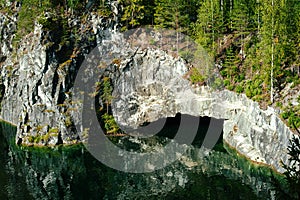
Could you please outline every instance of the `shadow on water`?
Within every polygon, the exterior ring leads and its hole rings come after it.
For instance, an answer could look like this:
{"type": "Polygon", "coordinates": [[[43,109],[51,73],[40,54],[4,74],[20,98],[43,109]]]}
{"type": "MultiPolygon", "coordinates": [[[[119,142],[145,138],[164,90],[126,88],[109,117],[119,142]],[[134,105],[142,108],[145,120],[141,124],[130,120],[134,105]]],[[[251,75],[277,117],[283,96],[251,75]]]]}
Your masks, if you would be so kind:
{"type": "MultiPolygon", "coordinates": [[[[200,148],[202,146],[205,136],[207,135],[208,129],[210,125],[211,120],[214,120],[223,125],[224,120],[222,119],[216,119],[208,117],[196,117],[188,115],[177,113],[175,117],[169,117],[165,119],[160,119],[156,122],[152,122],[155,124],[156,123],[160,124],[159,120],[166,121],[165,125],[164,126],[161,131],[157,134],[157,136],[162,137],[166,137],[172,139],[174,138],[181,124],[181,118],[184,117],[189,118],[191,122],[192,121],[199,121],[199,122],[196,126],[198,127],[196,136],[195,137],[192,143],[193,146],[196,147],[200,148]]],[[[223,147],[223,139],[222,141],[223,135],[223,131],[218,138],[218,140],[216,144],[213,149],[216,150],[226,152],[226,151],[223,147]]]]}
{"type": "Polygon", "coordinates": [[[23,159],[22,158],[22,152],[17,152],[17,147],[14,142],[15,136],[16,128],[7,123],[0,122],[0,181],[0,199],[20,199],[24,198],[24,194],[28,199],[32,199],[27,190],[27,187],[23,187],[26,185],[26,181],[19,172],[20,166],[14,164],[22,163],[23,159]],[[3,129],[5,131],[5,135],[4,133],[3,129]]]}
{"type": "MultiPolygon", "coordinates": [[[[105,199],[218,199],[268,199],[277,192],[272,187],[269,169],[251,165],[247,160],[240,157],[231,149],[227,154],[228,147],[223,147],[221,151],[212,151],[208,156],[197,148],[203,138],[201,130],[184,159],[177,161],[163,169],[151,173],[135,174],[126,173],[114,170],[105,166],[91,156],[82,145],[76,145],[69,147],[60,146],[52,148],[20,147],[15,145],[14,141],[15,135],[15,128],[5,123],[1,123],[0,136],[0,199],[105,199]]],[[[170,125],[176,129],[177,119],[169,119],[166,128],[170,125]]],[[[167,128],[160,136],[172,137],[167,128]]],[[[208,118],[203,120],[208,122],[208,118]]]]}

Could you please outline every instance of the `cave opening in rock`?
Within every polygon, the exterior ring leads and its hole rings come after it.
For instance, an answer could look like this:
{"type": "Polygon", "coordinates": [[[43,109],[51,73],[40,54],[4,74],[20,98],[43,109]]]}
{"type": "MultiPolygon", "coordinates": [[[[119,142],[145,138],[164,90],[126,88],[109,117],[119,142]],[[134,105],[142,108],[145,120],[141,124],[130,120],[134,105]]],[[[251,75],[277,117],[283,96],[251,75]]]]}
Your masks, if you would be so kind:
{"type": "MultiPolygon", "coordinates": [[[[142,126],[147,126],[150,124],[155,127],[155,124],[159,124],[164,123],[164,125],[160,131],[156,134],[156,136],[161,137],[166,137],[172,139],[174,139],[176,135],[177,134],[182,122],[181,120],[183,117],[188,118],[190,122],[195,122],[196,120],[199,124],[188,124],[188,126],[194,126],[198,127],[196,135],[193,140],[191,144],[196,147],[199,148],[203,145],[204,140],[207,136],[208,134],[212,134],[211,132],[209,133],[208,129],[213,128],[215,127],[211,127],[217,123],[220,127],[220,124],[223,128],[224,120],[222,119],[217,119],[205,116],[206,117],[197,117],[189,115],[178,113],[173,117],[161,118],[156,121],[150,123],[146,123],[142,126]],[[210,124],[213,119],[215,123],[211,124],[210,124]]],[[[221,128],[221,133],[215,133],[215,136],[218,136],[216,144],[215,144],[213,149],[216,150],[221,151],[225,151],[223,147],[223,131],[221,128]]],[[[188,136],[189,132],[189,128],[187,128],[186,133],[188,136]]]]}

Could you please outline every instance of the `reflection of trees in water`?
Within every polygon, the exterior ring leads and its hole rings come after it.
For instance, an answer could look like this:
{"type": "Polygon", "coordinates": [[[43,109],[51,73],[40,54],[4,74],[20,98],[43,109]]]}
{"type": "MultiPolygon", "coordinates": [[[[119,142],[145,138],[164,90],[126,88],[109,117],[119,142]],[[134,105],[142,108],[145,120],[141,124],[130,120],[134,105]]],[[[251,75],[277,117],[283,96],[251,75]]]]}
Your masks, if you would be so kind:
{"type": "MultiPolygon", "coordinates": [[[[192,198],[197,196],[206,197],[209,195],[216,198],[221,196],[225,199],[243,198],[249,196],[258,199],[257,194],[265,199],[269,196],[269,192],[273,185],[267,182],[271,180],[265,174],[270,170],[249,165],[249,162],[245,159],[238,158],[235,151],[227,153],[215,151],[212,151],[209,156],[203,151],[190,145],[187,155],[180,160],[165,168],[152,173],[140,174],[133,174],[120,172],[106,167],[96,160],[80,145],[68,147],[41,148],[29,147],[19,147],[14,145],[15,129],[7,125],[2,127],[5,132],[6,138],[0,141],[1,149],[6,149],[5,155],[5,169],[8,179],[4,182],[7,194],[7,198],[14,199],[108,199],[124,198],[137,199],[146,198],[165,197],[166,199],[178,196],[184,197],[188,196],[192,198]],[[10,147],[3,143],[9,139],[11,142],[10,147]],[[227,187],[232,184],[235,187],[227,187]]],[[[117,141],[118,144],[135,145],[145,145],[145,141],[136,140],[134,144],[124,136],[121,143],[117,141]]],[[[164,144],[166,141],[161,142],[159,136],[156,143],[154,139],[150,140],[151,144],[158,143],[164,144]]],[[[4,194],[0,189],[0,195],[4,194]]],[[[4,137],[1,133],[0,137],[4,137]]]]}

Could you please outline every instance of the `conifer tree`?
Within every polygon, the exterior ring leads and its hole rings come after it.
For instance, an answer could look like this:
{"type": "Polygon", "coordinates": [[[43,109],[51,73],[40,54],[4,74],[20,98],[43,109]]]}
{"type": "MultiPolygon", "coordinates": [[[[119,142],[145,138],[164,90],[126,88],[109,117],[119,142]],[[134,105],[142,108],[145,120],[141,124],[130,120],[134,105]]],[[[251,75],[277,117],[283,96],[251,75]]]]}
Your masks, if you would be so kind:
{"type": "Polygon", "coordinates": [[[295,15],[291,16],[290,12],[294,10],[289,7],[289,4],[293,1],[272,0],[271,2],[266,0],[261,0],[262,25],[261,27],[260,36],[261,40],[259,44],[260,50],[258,53],[258,56],[262,62],[261,63],[261,67],[265,70],[269,77],[268,83],[270,91],[270,100],[272,104],[274,102],[274,90],[279,87],[281,83],[285,81],[284,77],[286,72],[291,64],[291,61],[295,58],[297,54],[295,38],[299,38],[299,32],[297,36],[297,29],[294,25],[299,21],[293,17],[298,15],[294,12],[295,15]]]}
{"type": "Polygon", "coordinates": [[[170,28],[176,31],[176,44],[177,42],[176,49],[178,55],[179,49],[179,41],[180,33],[185,32],[188,30],[189,22],[190,24],[188,13],[187,15],[186,11],[188,8],[186,1],[182,0],[155,0],[155,6],[156,4],[155,10],[154,19],[156,26],[156,27],[163,28],[170,28]]]}
{"type": "Polygon", "coordinates": [[[215,55],[218,50],[219,46],[217,39],[220,35],[221,36],[224,31],[224,23],[222,13],[223,12],[221,6],[222,6],[219,1],[215,0],[205,0],[201,5],[198,11],[198,19],[194,27],[194,36],[197,42],[213,55],[215,55]]]}
{"type": "Polygon", "coordinates": [[[155,6],[154,20],[157,27],[164,28],[171,28],[177,30],[181,29],[180,28],[184,30],[189,24],[189,17],[187,13],[191,5],[187,4],[187,1],[181,0],[155,0],[155,6]]]}
{"type": "Polygon", "coordinates": [[[232,27],[231,28],[233,32],[236,36],[240,37],[240,53],[243,59],[244,55],[244,39],[245,37],[248,33],[248,25],[249,21],[248,16],[248,10],[244,1],[245,0],[236,0],[232,13],[231,18],[232,27]]]}
{"type": "MultiPolygon", "coordinates": [[[[290,155],[289,162],[290,160],[290,165],[283,164],[283,168],[284,167],[286,171],[284,173],[290,187],[290,191],[292,194],[294,199],[299,199],[300,197],[300,171],[299,167],[300,163],[300,141],[299,137],[293,136],[294,137],[290,140],[290,144],[288,148],[288,154],[290,155]]],[[[299,132],[296,127],[294,128],[297,130],[298,134],[299,132]]]]}
{"type": "Polygon", "coordinates": [[[283,19],[282,23],[286,24],[286,30],[287,34],[285,35],[286,37],[285,47],[287,58],[285,59],[287,63],[286,62],[286,66],[289,66],[292,71],[297,73],[299,77],[300,73],[300,62],[299,64],[300,56],[300,36],[299,38],[300,32],[300,1],[290,0],[286,1],[286,14],[283,19]]]}
{"type": "Polygon", "coordinates": [[[125,26],[123,27],[123,31],[125,29],[133,28],[141,24],[141,21],[144,19],[145,15],[145,8],[143,0],[121,0],[121,4],[122,3],[124,8],[123,13],[123,15],[121,19],[124,23],[125,21],[125,26]]]}
{"type": "Polygon", "coordinates": [[[109,106],[113,98],[112,93],[112,89],[110,81],[110,78],[109,77],[105,77],[103,78],[102,87],[102,93],[101,97],[104,102],[105,102],[106,106],[106,113],[110,112],[109,111],[109,106]]]}

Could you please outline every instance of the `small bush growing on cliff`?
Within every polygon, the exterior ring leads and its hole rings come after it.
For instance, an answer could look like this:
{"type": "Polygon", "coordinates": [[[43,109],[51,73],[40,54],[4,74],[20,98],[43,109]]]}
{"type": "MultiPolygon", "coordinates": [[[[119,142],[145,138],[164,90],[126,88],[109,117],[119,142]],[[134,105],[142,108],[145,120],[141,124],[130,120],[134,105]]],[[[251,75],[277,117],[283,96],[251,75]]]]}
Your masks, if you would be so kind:
{"type": "Polygon", "coordinates": [[[105,102],[106,106],[106,111],[108,114],[109,110],[109,106],[113,98],[112,93],[112,89],[110,81],[110,78],[108,77],[104,77],[103,80],[102,86],[101,90],[102,88],[102,93],[101,97],[104,102],[105,102]]]}
{"type": "Polygon", "coordinates": [[[107,135],[108,134],[115,134],[121,131],[120,130],[120,129],[115,120],[113,116],[113,115],[106,113],[102,115],[102,119],[104,123],[104,127],[105,127],[107,135]]]}
{"type": "Polygon", "coordinates": [[[282,114],[281,112],[281,117],[285,120],[287,121],[287,125],[292,128],[296,128],[300,127],[300,105],[296,106],[289,105],[284,108],[282,114]]]}
{"type": "Polygon", "coordinates": [[[196,68],[192,68],[191,71],[190,78],[190,82],[191,80],[192,84],[197,84],[197,83],[201,84],[205,84],[204,83],[206,79],[206,77],[200,73],[198,69],[196,68]]]}
{"type": "Polygon", "coordinates": [[[97,12],[100,16],[108,18],[111,17],[113,13],[112,12],[108,6],[106,5],[100,5],[98,9],[97,8],[97,12]]]}

